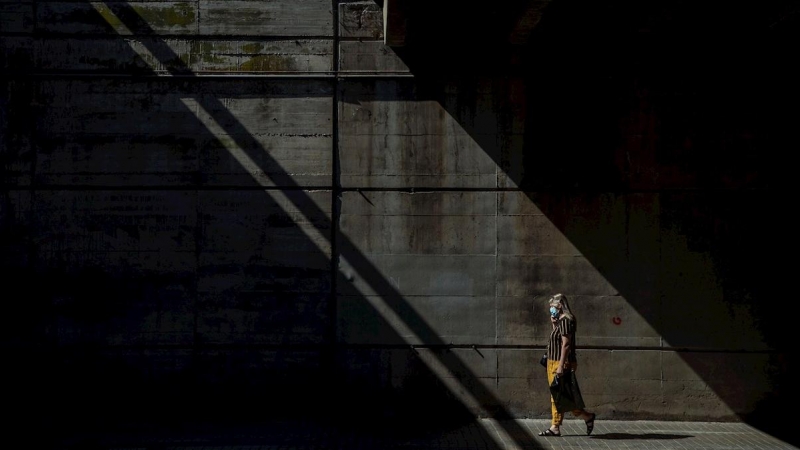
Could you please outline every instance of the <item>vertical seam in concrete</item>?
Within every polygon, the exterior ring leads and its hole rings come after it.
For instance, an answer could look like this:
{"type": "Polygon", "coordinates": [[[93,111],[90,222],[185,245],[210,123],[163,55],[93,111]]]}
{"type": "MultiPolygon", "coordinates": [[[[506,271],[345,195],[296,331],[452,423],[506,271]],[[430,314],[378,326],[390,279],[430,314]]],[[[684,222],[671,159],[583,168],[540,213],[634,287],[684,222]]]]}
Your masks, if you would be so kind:
{"type": "MultiPolygon", "coordinates": [[[[200,243],[203,236],[203,217],[200,210],[200,191],[195,188],[195,209],[194,213],[196,222],[194,226],[195,231],[194,242],[194,292],[192,296],[193,308],[194,314],[192,326],[192,346],[196,348],[200,344],[197,342],[198,336],[197,326],[200,319],[198,309],[200,306],[200,243]]],[[[200,9],[200,0],[195,1],[196,12],[194,21],[195,31],[195,36],[200,35],[200,15],[202,12],[200,9]]],[[[197,169],[201,167],[200,162],[202,158],[200,154],[200,148],[199,144],[195,144],[197,150],[194,155],[197,155],[197,169]]],[[[198,98],[194,108],[194,116],[199,118],[201,100],[198,98]]]]}
{"type": "MultiPolygon", "coordinates": [[[[495,323],[495,345],[499,345],[499,330],[498,309],[499,305],[498,286],[499,281],[498,272],[499,242],[499,200],[500,192],[495,192],[495,251],[494,267],[495,279],[494,309],[495,323]]],[[[499,391],[499,373],[500,369],[499,364],[499,355],[502,350],[499,349],[495,351],[496,364],[495,373],[496,387],[499,391]]],[[[496,168],[495,179],[497,181],[497,170],[496,168]]]]}
{"type": "MultiPolygon", "coordinates": [[[[39,150],[37,145],[32,144],[34,147],[31,152],[32,156],[31,166],[29,170],[30,177],[29,184],[31,191],[31,199],[33,199],[36,188],[36,179],[35,175],[38,162],[38,156],[39,150]]],[[[38,13],[37,2],[32,2],[32,8],[31,10],[33,23],[31,31],[31,35],[32,41],[35,41],[35,37],[37,33],[38,23],[38,13]]],[[[36,95],[35,84],[27,78],[26,82],[29,95],[29,99],[36,95]]],[[[38,136],[38,133],[36,129],[38,121],[34,121],[32,125],[32,131],[34,136],[38,136]]],[[[6,85],[9,86],[11,82],[7,82],[6,85]]],[[[28,108],[36,108],[29,105],[28,108]]],[[[10,96],[10,91],[6,94],[10,96]]],[[[11,111],[9,107],[9,113],[11,111]]]]}
{"type": "MultiPolygon", "coordinates": [[[[198,340],[199,306],[200,305],[199,296],[200,261],[201,243],[203,235],[203,219],[201,209],[201,202],[199,198],[200,191],[195,187],[195,227],[194,246],[195,266],[192,289],[194,291],[192,296],[193,308],[192,347],[196,349],[199,345],[198,340]]],[[[200,105],[201,99],[198,98],[194,105],[194,116],[200,118],[200,105]]],[[[201,156],[199,147],[196,155],[199,169],[201,156]]]]}
{"type": "Polygon", "coordinates": [[[337,300],[339,264],[338,245],[338,225],[340,213],[340,202],[341,190],[339,170],[339,136],[338,132],[339,124],[339,43],[339,0],[331,0],[333,43],[331,67],[334,76],[332,80],[331,140],[331,163],[331,225],[330,288],[328,312],[330,322],[329,326],[328,337],[331,350],[330,354],[331,364],[335,359],[336,349],[338,345],[337,341],[338,327],[338,313],[337,300]]]}
{"type": "Polygon", "coordinates": [[[663,348],[659,353],[660,385],[661,390],[662,400],[664,399],[664,372],[663,353],[664,355],[663,348]]]}
{"type": "MultiPolygon", "coordinates": [[[[203,234],[203,219],[201,211],[200,191],[195,189],[195,220],[197,221],[195,225],[195,262],[193,294],[193,330],[192,339],[193,347],[197,348],[199,344],[198,339],[199,307],[200,303],[199,299],[200,257],[201,248],[200,244],[203,234]]],[[[195,36],[199,36],[200,32],[201,12],[201,0],[196,0],[195,36]]],[[[198,147],[196,152],[198,170],[202,173],[201,164],[202,158],[200,152],[201,149],[197,143],[198,147]]],[[[198,98],[194,108],[194,117],[200,118],[200,103],[202,100],[198,98]]],[[[198,180],[202,177],[198,177],[198,180]]]]}

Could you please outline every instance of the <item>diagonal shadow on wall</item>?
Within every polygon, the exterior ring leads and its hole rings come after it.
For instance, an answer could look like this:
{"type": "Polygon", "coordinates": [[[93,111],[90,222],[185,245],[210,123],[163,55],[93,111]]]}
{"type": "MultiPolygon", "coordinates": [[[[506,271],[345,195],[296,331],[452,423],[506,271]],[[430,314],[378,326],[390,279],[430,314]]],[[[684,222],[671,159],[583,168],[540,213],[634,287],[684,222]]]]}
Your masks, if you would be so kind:
{"type": "MultiPolygon", "coordinates": [[[[112,275],[103,269],[103,263],[63,259],[59,265],[42,272],[36,269],[48,247],[56,254],[70,254],[67,247],[54,250],[36,236],[25,236],[23,231],[13,239],[27,241],[28,247],[9,242],[21,260],[29,258],[30,266],[16,275],[35,283],[37,305],[29,304],[22,309],[44,307],[53,322],[36,331],[49,335],[49,344],[74,341],[77,345],[60,348],[45,361],[31,365],[20,375],[36,373],[38,378],[50,368],[62,372],[61,381],[42,395],[62,400],[64,405],[80,403],[106,412],[94,418],[107,426],[144,416],[167,423],[182,424],[176,415],[193,420],[253,418],[251,410],[232,411],[242,400],[261,401],[270,406],[262,415],[274,417],[301,415],[341,417],[346,412],[367,418],[387,400],[397,402],[391,407],[408,414],[392,423],[408,421],[424,430],[424,422],[445,417],[459,425],[474,418],[422,362],[409,361],[419,370],[420,396],[406,394],[405,398],[375,395],[371,385],[361,393],[346,363],[336,371],[337,345],[328,324],[318,324],[311,338],[297,342],[270,341],[229,345],[198,341],[197,322],[187,327],[193,330],[172,344],[158,345],[136,342],[122,344],[123,359],[89,338],[52,333],[75,332],[88,328],[108,336],[114,334],[113,322],[98,327],[79,323],[83,320],[102,322],[112,317],[137,315],[129,308],[145,298],[158,308],[178,297],[187,303],[177,308],[177,321],[191,312],[191,298],[200,295],[192,286],[197,280],[191,271],[193,257],[173,273],[154,278],[133,267],[112,275]],[[188,378],[176,377],[154,389],[130,372],[129,361],[140,361],[143,372],[156,371],[153,360],[174,360],[175,352],[185,354],[185,372],[195,373],[188,378]],[[273,364],[281,376],[270,373],[254,385],[250,377],[226,377],[224,352],[240,352],[245,366],[273,364]],[[311,371],[291,368],[291,360],[307,357],[318,358],[311,371]],[[126,393],[104,399],[97,389],[115,391],[123,385],[126,393]],[[294,387],[305,386],[304,395],[297,397],[297,389],[282,394],[281,382],[294,387]],[[334,392],[334,402],[319,409],[319,401],[334,392]],[[226,378],[223,387],[214,386],[215,377],[226,378]],[[248,347],[261,350],[255,357],[247,354],[248,347]],[[268,381],[278,384],[270,389],[262,385],[268,381]],[[89,267],[84,270],[72,270],[71,265],[89,267]],[[293,349],[288,356],[281,353],[286,347],[293,349]],[[75,316],[76,322],[63,319],[75,316]]],[[[171,114],[179,118],[203,111],[253,160],[262,164],[280,190],[258,190],[259,184],[251,184],[253,195],[238,207],[256,204],[271,210],[283,238],[290,237],[305,255],[302,268],[290,264],[291,254],[274,266],[249,261],[246,275],[249,279],[290,277],[299,270],[308,270],[307,277],[323,280],[310,290],[287,283],[274,283],[292,296],[282,298],[274,291],[267,296],[276,302],[298,300],[329,320],[330,299],[316,295],[334,283],[326,268],[331,264],[329,255],[305,235],[316,233],[326,238],[333,229],[328,213],[292,177],[279,171],[279,165],[212,91],[206,91],[197,79],[172,81],[149,80],[147,88],[163,89],[171,114]],[[296,220],[296,212],[312,225],[301,229],[291,221],[296,220]],[[190,97],[199,109],[193,111],[179,101],[190,97]],[[274,199],[279,194],[286,197],[283,201],[274,199]]],[[[418,314],[348,238],[338,234],[335,249],[373,290],[382,293],[382,300],[421,339],[430,344],[432,357],[456,378],[459,384],[522,446],[537,447],[526,430],[512,420],[512,414],[418,314]]],[[[173,75],[192,75],[174,51],[157,39],[142,40],[151,54],[173,75]]],[[[138,35],[155,35],[148,25],[127,2],[105,2],[105,6],[130,30],[138,35]]],[[[38,190],[21,190],[19,196],[57,197],[46,201],[70,203],[75,199],[59,199],[62,183],[38,190]]],[[[180,180],[166,189],[177,194],[158,207],[177,207],[186,198],[179,195],[195,187],[180,180]]],[[[217,135],[202,130],[202,124],[190,119],[189,130],[194,130],[219,151],[229,145],[218,140],[217,135]]],[[[272,94],[289,96],[328,95],[331,91],[319,86],[311,91],[278,90],[272,94]]],[[[237,261],[205,265],[208,271],[240,270],[237,261]]],[[[86,418],[65,414],[56,418],[65,430],[86,418]]],[[[36,218],[40,231],[57,227],[62,218],[36,218]]],[[[124,80],[102,83],[96,89],[135,89],[124,80]]],[[[301,312],[286,313],[269,324],[276,327],[283,320],[294,321],[301,312]]],[[[219,205],[237,204],[223,185],[219,205]]],[[[257,285],[250,299],[236,299],[259,309],[257,285]]],[[[104,192],[103,184],[80,187],[91,192],[104,192]]],[[[157,189],[144,186],[121,190],[141,193],[157,189]]],[[[193,146],[193,140],[176,140],[164,144],[193,146]]],[[[100,220],[88,227],[114,226],[120,225],[100,220]]],[[[398,350],[414,358],[415,351],[402,346],[398,350]]],[[[226,226],[225,218],[218,224],[203,223],[201,227],[226,226]]],[[[384,321],[377,326],[391,334],[391,326],[384,321]]],[[[190,225],[181,232],[187,240],[193,232],[190,225]]],[[[143,64],[137,74],[153,75],[143,64]]],[[[147,106],[152,112],[164,108],[164,104],[147,106]]],[[[349,281],[334,271],[340,285],[349,281]]],[[[264,248],[276,252],[280,241],[264,248]]],[[[59,245],[70,245],[62,235],[59,245]]],[[[127,232],[138,233],[134,225],[127,232]]]]}
{"type": "MultiPolygon", "coordinates": [[[[773,221],[765,221],[777,207],[774,177],[775,154],[787,143],[787,94],[794,93],[784,55],[789,37],[797,34],[796,24],[783,19],[786,3],[761,4],[758,8],[719,8],[695,5],[639,5],[632,2],[590,2],[555,0],[548,5],[524,46],[508,45],[517,11],[500,6],[451,21],[452,8],[415,10],[409,6],[406,45],[394,50],[416,78],[399,89],[412,94],[402,100],[436,101],[503,171],[497,185],[511,204],[518,188],[536,208],[513,210],[524,217],[505,230],[532,229],[536,215],[541,214],[576,250],[534,248],[543,242],[509,237],[510,251],[521,256],[509,271],[518,278],[518,291],[531,296],[553,289],[571,294],[583,319],[581,343],[586,367],[596,366],[598,375],[633,380],[643,374],[634,362],[613,359],[612,353],[591,353],[605,349],[638,352],[643,361],[677,355],[674,364],[652,360],[662,371],[662,386],[637,394],[642,405],[663,393],[665,403],[697,381],[708,387],[738,417],[788,442],[798,442],[787,422],[773,416],[777,404],[798,394],[791,381],[798,372],[788,338],[789,318],[774,315],[772,269],[756,261],[770,261],[778,243],[773,221]],[[693,373],[677,373],[673,367],[688,366],[693,373]],[[559,253],[571,261],[584,260],[571,265],[557,258],[559,253]],[[544,274],[553,285],[541,285],[544,274]],[[494,28],[484,23],[495,16],[494,28]]],[[[699,419],[727,414],[703,399],[702,387],[692,397],[696,409],[689,414],[699,419]]],[[[627,409],[646,416],[648,408],[630,405],[610,392],[605,401],[621,404],[615,415],[624,419],[627,409]]],[[[652,414],[685,419],[688,404],[676,408],[652,406],[652,414]]],[[[389,101],[398,98],[388,89],[376,94],[378,100],[389,101]]]]}

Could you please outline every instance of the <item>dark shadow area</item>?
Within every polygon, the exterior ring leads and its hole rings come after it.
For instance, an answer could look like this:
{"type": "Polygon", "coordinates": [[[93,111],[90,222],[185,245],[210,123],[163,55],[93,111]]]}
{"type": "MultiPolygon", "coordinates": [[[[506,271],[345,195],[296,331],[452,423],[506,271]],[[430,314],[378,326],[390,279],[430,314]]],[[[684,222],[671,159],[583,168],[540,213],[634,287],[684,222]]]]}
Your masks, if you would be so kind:
{"type": "MultiPolygon", "coordinates": [[[[195,80],[145,81],[172,100],[147,107],[148,95],[134,96],[129,119],[135,121],[167,111],[185,125],[187,151],[203,148],[224,154],[227,146],[196,116],[197,110],[214,121],[273,180],[291,191],[284,203],[252,181],[248,201],[222,199],[203,216],[207,223],[179,225],[167,240],[178,241],[171,257],[182,262],[168,271],[149,261],[163,275],[156,276],[125,261],[113,264],[76,260],[85,250],[70,250],[74,236],[55,237],[53,243],[42,242],[43,236],[58,228],[134,234],[142,230],[122,219],[62,218],[72,200],[46,199],[61,194],[43,189],[4,189],[3,227],[4,273],[27,290],[30,301],[15,301],[8,316],[8,341],[20,340],[10,385],[35,388],[20,390],[17,402],[33,424],[42,421],[40,404],[54,404],[47,426],[65,431],[93,428],[159,429],[171,436],[193,434],[207,422],[231,425],[295,417],[347,430],[350,413],[366,419],[357,426],[376,426],[369,433],[420,433],[449,421],[457,428],[473,418],[412,349],[393,349],[408,355],[405,365],[419,384],[398,393],[372,370],[354,371],[381,361],[383,350],[340,349],[329,329],[332,285],[348,295],[359,295],[338,272],[330,270],[330,256],[305,235],[309,229],[333,239],[329,214],[288,176],[216,95],[249,97],[223,86],[230,83],[195,80]],[[273,336],[253,337],[244,332],[238,342],[205,341],[224,323],[199,323],[195,312],[206,300],[208,309],[220,309],[219,302],[255,314],[259,329],[273,329],[273,336]],[[182,331],[171,342],[125,341],[108,345],[137,311],[168,311],[159,320],[191,319],[190,323],[164,326],[182,331]],[[207,242],[216,252],[275,253],[290,239],[304,255],[300,266],[286,265],[295,255],[276,256],[274,262],[215,259],[203,263],[183,258],[215,233],[203,234],[216,221],[219,230],[228,230],[229,240],[207,242]],[[224,289],[225,279],[212,280],[204,298],[195,277],[227,273],[244,275],[249,295],[224,289]],[[243,225],[237,216],[254,205],[272,211],[243,225]],[[57,206],[37,212],[20,205],[43,202],[57,206]],[[263,227],[269,232],[249,238],[237,231],[263,227]],[[311,223],[302,229],[289,209],[293,208],[311,223]],[[302,272],[316,285],[297,284],[296,273],[302,272]],[[196,111],[178,102],[187,97],[196,102],[196,111]],[[386,416],[392,418],[391,429],[379,428],[386,416]],[[79,336],[61,335],[71,330],[86,333],[79,336]]],[[[435,8],[422,16],[438,25],[416,27],[450,36],[448,52],[423,53],[413,46],[398,51],[418,78],[415,96],[438,100],[561,231],[671,344],[684,348],[708,341],[689,333],[696,327],[677,312],[698,307],[689,297],[662,310],[660,295],[642,295],[642,286],[631,281],[631,259],[613,244],[619,236],[597,224],[603,207],[592,200],[596,192],[663,194],[660,223],[687,238],[689,251],[710,254],[730,300],[721,306],[751,313],[771,350],[775,398],[796,398],[796,388],[787,382],[797,370],[785,316],[767,317],[767,292],[774,284],[767,266],[751,262],[771,260],[777,234],[762,218],[774,213],[772,177],[764,173],[774,160],[775,142],[788,119],[747,89],[752,76],[774,96],[789,79],[781,52],[764,52],[754,43],[744,45],[752,70],[738,71],[727,46],[723,58],[711,47],[685,39],[677,53],[670,38],[661,37],[657,53],[646,36],[606,35],[598,24],[616,32],[642,20],[584,2],[554,2],[524,47],[499,47],[525,5],[490,6],[491,27],[477,26],[478,12],[464,20],[442,20],[435,8]],[[509,76],[522,76],[526,81],[525,152],[498,142],[494,124],[475,122],[474,78],[453,75],[453,71],[498,78],[500,87],[509,76]],[[677,85],[682,93],[713,92],[715,96],[687,103],[659,95],[653,106],[665,120],[656,140],[664,145],[653,164],[670,168],[672,186],[648,172],[648,165],[627,165],[617,125],[651,88],[668,94],[677,85]],[[568,206],[582,192],[587,220],[577,228],[568,206]],[[443,99],[443,84],[458,84],[457,100],[443,99]],[[744,125],[719,119],[740,117],[744,125]]],[[[343,236],[336,235],[337,250],[416,334],[434,345],[447,346],[359,250],[343,236]]],[[[456,355],[438,349],[436,357],[498,419],[512,416],[456,355]]],[[[156,37],[143,44],[172,74],[192,74],[168,47],[156,37]]],[[[106,2],[128,28],[141,35],[155,34],[126,3],[106,2]]],[[[299,91],[288,88],[269,91],[274,97],[328,96],[334,88],[317,81],[315,87],[299,91]]],[[[7,103],[23,124],[47,109],[47,105],[29,106],[21,93],[19,103],[7,103]]],[[[746,417],[754,424],[767,417],[779,430],[771,397],[746,417]]],[[[705,381],[730,403],[738,401],[728,379],[705,381]]],[[[97,84],[97,90],[124,92],[136,81],[114,81],[97,84]]],[[[512,421],[503,422],[524,447],[532,444],[512,421]]],[[[259,443],[258,439],[224,436],[213,443],[259,443]]],[[[261,92],[285,81],[255,81],[250,87],[261,92]]],[[[423,33],[410,36],[410,43],[440,42],[423,33]]],[[[165,190],[193,192],[198,185],[178,183],[165,190]]],[[[40,119],[34,131],[46,135],[51,124],[40,119]]],[[[714,334],[726,339],[726,322],[714,326],[714,334]]],[[[186,203],[179,195],[166,202],[174,208],[186,203]]],[[[32,94],[40,82],[18,82],[32,94]]],[[[388,323],[371,324],[385,333],[394,333],[388,323]]],[[[80,249],[93,248],[91,232],[80,249]]],[[[687,360],[702,374],[702,361],[687,360]]],[[[236,169],[233,173],[241,180],[249,172],[236,169]]],[[[207,183],[199,169],[195,183],[207,183]]],[[[686,253],[675,252],[672,257],[685,261],[686,253]]],[[[703,20],[691,19],[698,33],[703,20]]],[[[35,156],[12,155],[16,162],[35,156]]],[[[141,61],[141,75],[152,74],[141,61]]],[[[646,268],[632,272],[647,278],[646,268]]]]}
{"type": "MultiPolygon", "coordinates": [[[[775,251],[788,236],[772,218],[781,207],[782,153],[797,141],[792,135],[797,71],[786,58],[799,33],[796,2],[750,2],[746,4],[611,1],[603,2],[556,0],[549,2],[523,44],[509,45],[516,18],[525,7],[494,4],[473,15],[445,1],[439,9],[427,5],[408,9],[408,45],[394,49],[415,76],[413,81],[397,81],[399,95],[378,92],[379,99],[436,100],[503,171],[498,188],[519,188],[615,290],[581,292],[581,278],[553,281],[578,297],[621,296],[744,421],[795,445],[799,442],[788,418],[773,414],[782,400],[798,397],[796,351],[792,348],[789,315],[775,315],[775,251]],[[748,379],[768,380],[769,387],[749,385],[748,379]]],[[[535,285],[540,267],[529,267],[519,285],[535,285]]],[[[586,304],[584,314],[591,316],[604,312],[599,305],[586,304]]],[[[584,334],[603,330],[583,322],[584,334]]],[[[518,249],[521,254],[533,254],[534,249],[518,249]]]]}
{"type": "MultiPolygon", "coordinates": [[[[407,436],[472,423],[475,418],[410,348],[393,349],[406,354],[403,367],[414,384],[397,393],[372,367],[362,377],[350,363],[375,364],[387,350],[348,349],[337,346],[331,330],[332,272],[329,252],[334,230],[325,203],[302,189],[270,156],[260,140],[221,102],[252,99],[249,88],[271,98],[325,97],[333,92],[327,82],[311,81],[299,88],[286,80],[241,82],[227,80],[79,77],[59,81],[56,73],[49,78],[20,82],[19,99],[6,103],[22,123],[34,123],[14,131],[17,138],[32,138],[31,155],[4,155],[16,162],[28,160],[35,178],[36,158],[74,147],[101,148],[147,130],[155,141],[179,134],[179,141],[169,141],[171,164],[226,151],[232,145],[208,128],[212,123],[282,189],[263,191],[255,181],[242,189],[212,183],[203,171],[154,174],[160,182],[126,184],[124,177],[100,182],[50,184],[33,179],[33,186],[4,189],[3,226],[4,274],[26,289],[24,297],[10,303],[4,337],[18,351],[6,379],[19,388],[12,404],[20,406],[18,419],[45,430],[55,443],[87,444],[128,432],[131,446],[151,438],[174,441],[219,429],[219,433],[203,442],[218,444],[265,442],[230,432],[238,426],[293,419],[324,427],[392,437],[407,436]],[[69,142],[71,132],[91,134],[90,142],[69,142]],[[136,331],[154,327],[164,334],[142,335],[136,331]],[[322,241],[310,241],[312,233],[321,233],[322,241]],[[135,216],[152,208],[153,216],[135,216]]],[[[336,249],[418,336],[435,346],[447,346],[346,236],[336,235],[336,249]]],[[[460,359],[448,350],[432,349],[432,354],[493,417],[514,418],[460,359]]],[[[155,38],[140,41],[171,75],[192,74],[170,47],[155,38]]],[[[105,2],[105,6],[135,35],[154,35],[146,22],[126,2],[105,2]]],[[[132,53],[118,57],[136,62],[120,71],[145,76],[155,74],[132,53]]],[[[524,446],[534,445],[524,429],[511,420],[502,425],[524,446]]],[[[84,18],[99,27],[108,21],[87,5],[84,18]]],[[[373,325],[390,334],[391,326],[384,322],[373,325]]],[[[355,297],[345,286],[345,278],[338,278],[340,289],[355,297]]],[[[14,150],[14,136],[4,146],[14,150]]]]}

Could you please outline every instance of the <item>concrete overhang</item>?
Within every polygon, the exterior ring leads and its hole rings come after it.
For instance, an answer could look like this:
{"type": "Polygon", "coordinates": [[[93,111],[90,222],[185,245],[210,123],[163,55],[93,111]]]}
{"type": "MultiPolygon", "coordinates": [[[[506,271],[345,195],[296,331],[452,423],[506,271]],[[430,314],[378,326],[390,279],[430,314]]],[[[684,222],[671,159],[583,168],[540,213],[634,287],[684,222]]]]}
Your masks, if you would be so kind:
{"type": "Polygon", "coordinates": [[[384,44],[391,47],[402,47],[411,45],[410,40],[422,42],[426,45],[439,43],[430,41],[468,42],[477,39],[514,45],[526,45],[530,35],[541,19],[544,12],[552,0],[518,0],[470,8],[453,1],[422,2],[413,0],[382,0],[384,44]]]}
{"type": "Polygon", "coordinates": [[[383,0],[383,12],[384,44],[393,47],[400,47],[405,45],[407,29],[407,15],[406,0],[383,0]]]}

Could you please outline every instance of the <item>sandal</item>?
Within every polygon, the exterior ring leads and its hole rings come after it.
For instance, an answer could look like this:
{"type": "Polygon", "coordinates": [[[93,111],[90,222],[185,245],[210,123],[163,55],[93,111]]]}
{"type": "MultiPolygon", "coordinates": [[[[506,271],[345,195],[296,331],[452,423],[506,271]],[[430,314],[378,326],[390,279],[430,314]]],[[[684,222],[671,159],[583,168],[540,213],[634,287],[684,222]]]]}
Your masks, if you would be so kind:
{"type": "Polygon", "coordinates": [[[585,421],[586,425],[586,431],[587,435],[591,435],[592,431],[593,431],[596,415],[597,414],[593,413],[591,419],[585,421]]]}
{"type": "Polygon", "coordinates": [[[538,434],[539,436],[554,437],[561,437],[561,433],[555,433],[551,430],[550,429],[546,429],[538,434]]]}

